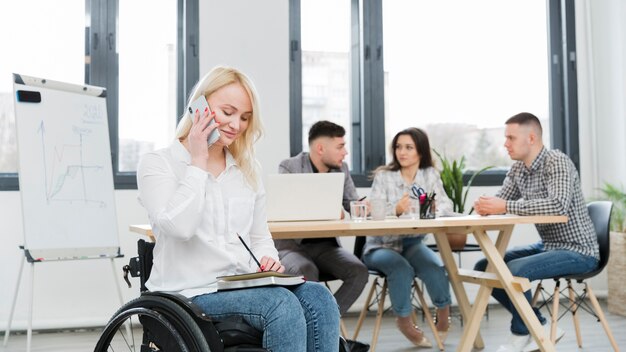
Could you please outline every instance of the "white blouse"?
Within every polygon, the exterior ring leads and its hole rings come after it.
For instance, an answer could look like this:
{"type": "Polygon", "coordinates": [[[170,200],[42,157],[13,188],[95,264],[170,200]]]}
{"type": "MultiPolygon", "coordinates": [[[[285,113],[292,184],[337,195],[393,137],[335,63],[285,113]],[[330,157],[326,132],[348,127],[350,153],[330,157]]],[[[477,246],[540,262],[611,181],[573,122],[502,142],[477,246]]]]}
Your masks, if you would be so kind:
{"type": "Polygon", "coordinates": [[[141,158],[137,172],[139,201],[147,211],[156,241],[152,271],[146,286],[149,290],[176,292],[188,297],[217,291],[216,277],[257,271],[258,267],[236,235],[241,235],[259,261],[264,255],[277,259],[278,255],[268,228],[265,209],[266,195],[260,178],[256,192],[249,186],[230,152],[226,149],[226,168],[217,178],[201,169],[190,164],[190,154],[179,141],[175,140],[170,147],[146,154],[141,158]]]}

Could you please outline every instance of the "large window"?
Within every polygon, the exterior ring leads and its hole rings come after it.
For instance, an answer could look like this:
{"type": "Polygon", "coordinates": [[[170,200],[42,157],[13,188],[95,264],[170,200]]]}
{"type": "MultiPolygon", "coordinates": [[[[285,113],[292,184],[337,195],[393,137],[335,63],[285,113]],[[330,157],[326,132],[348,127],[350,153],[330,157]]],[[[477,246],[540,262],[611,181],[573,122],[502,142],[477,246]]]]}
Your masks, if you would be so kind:
{"type": "Polygon", "coordinates": [[[139,157],[146,152],[166,145],[172,140],[177,119],[182,112],[187,94],[198,78],[198,0],[169,0],[156,3],[144,0],[127,1],[93,0],[24,0],[0,2],[0,40],[5,54],[0,56],[0,190],[18,190],[17,169],[17,150],[13,109],[12,73],[17,73],[79,84],[85,83],[106,88],[115,188],[136,188],[135,170],[139,157]]]}
{"type": "MultiPolygon", "coordinates": [[[[319,13],[312,8],[324,9],[325,3],[311,0],[291,0],[291,54],[291,89],[303,95],[291,94],[291,123],[300,128],[290,137],[305,144],[305,136],[311,123],[320,119],[329,119],[343,124],[350,131],[353,175],[360,186],[367,186],[367,172],[389,160],[388,149],[392,137],[400,130],[414,126],[424,128],[429,135],[434,149],[454,159],[465,156],[469,170],[493,164],[498,168],[479,178],[479,184],[499,184],[511,162],[503,147],[503,123],[509,117],[521,111],[533,112],[541,119],[544,127],[544,143],[549,147],[563,149],[577,164],[577,114],[575,61],[574,4],[565,0],[528,1],[520,0],[451,0],[443,2],[420,0],[350,0],[350,10],[333,11],[333,16],[346,16],[331,23],[341,23],[341,28],[332,28],[334,35],[329,36],[319,28],[319,13]],[[350,101],[349,122],[326,115],[310,113],[310,103],[315,94],[331,91],[331,81],[320,79],[325,76],[317,69],[319,62],[307,59],[324,49],[309,47],[306,42],[320,42],[326,47],[350,48],[350,52],[342,52],[349,64],[345,71],[348,75],[343,80],[350,101]],[[309,84],[308,72],[313,72],[316,82],[313,90],[309,84]],[[346,28],[349,24],[350,44],[344,44],[346,28]]],[[[301,151],[300,143],[292,144],[291,155],[301,151]]]]}
{"type": "Polygon", "coordinates": [[[134,0],[119,2],[119,112],[118,124],[119,146],[118,171],[123,172],[135,172],[140,154],[169,145],[174,136],[177,112],[176,100],[177,72],[177,1],[165,1],[157,2],[146,0],[134,0]],[[137,18],[142,18],[140,26],[137,22],[137,18]],[[149,8],[149,16],[144,15],[149,8]]]}
{"type": "MultiPolygon", "coordinates": [[[[308,142],[306,136],[311,125],[320,120],[329,120],[346,127],[347,131],[346,138],[347,146],[351,145],[352,130],[349,128],[351,119],[350,100],[350,51],[351,47],[350,34],[350,0],[303,0],[301,4],[302,62],[302,136],[302,150],[308,150],[308,142]],[[320,19],[324,19],[324,24],[320,26],[320,19]]],[[[350,159],[346,159],[347,163],[351,164],[350,159]]]]}
{"type": "Polygon", "coordinates": [[[0,41],[2,48],[2,55],[0,55],[0,172],[3,183],[10,182],[16,184],[16,174],[18,170],[17,145],[15,130],[13,87],[13,73],[45,78],[79,84],[84,83],[85,69],[85,0],[61,0],[57,1],[39,0],[23,0],[19,1],[0,1],[0,41]]]}
{"type": "MultiPolygon", "coordinates": [[[[385,144],[389,145],[394,135],[402,129],[413,126],[422,128],[428,133],[432,148],[452,159],[466,158],[466,167],[476,170],[490,164],[505,169],[512,163],[504,148],[504,121],[518,112],[529,111],[540,118],[545,129],[549,130],[549,86],[546,5],[540,1],[510,0],[491,0],[475,1],[459,0],[439,2],[425,0],[383,1],[384,72],[386,76],[385,97],[385,144]]],[[[544,142],[549,146],[550,131],[544,131],[544,142]]]]}

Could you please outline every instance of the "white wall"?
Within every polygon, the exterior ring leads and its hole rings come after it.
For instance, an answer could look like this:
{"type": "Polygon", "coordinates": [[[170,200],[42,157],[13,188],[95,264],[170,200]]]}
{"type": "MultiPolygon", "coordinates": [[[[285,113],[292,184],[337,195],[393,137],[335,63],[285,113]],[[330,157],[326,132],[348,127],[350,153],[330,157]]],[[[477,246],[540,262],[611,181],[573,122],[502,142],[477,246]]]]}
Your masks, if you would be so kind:
{"type": "Polygon", "coordinates": [[[209,15],[204,17],[200,14],[200,73],[208,72],[213,66],[223,64],[238,68],[252,78],[260,95],[262,118],[265,129],[265,134],[257,145],[257,156],[265,173],[276,173],[280,160],[289,157],[289,54],[288,0],[269,0],[261,1],[245,0],[223,1],[210,1],[200,1],[200,13],[209,15]]]}
{"type": "Polygon", "coordinates": [[[605,182],[626,185],[626,105],[626,9],[626,3],[620,0],[576,0],[577,24],[578,68],[581,166],[583,184],[586,196],[592,195],[605,182]]]}
{"type": "MultiPolygon", "coordinates": [[[[260,94],[266,134],[257,146],[258,157],[266,174],[275,172],[279,161],[289,156],[289,74],[288,51],[288,0],[255,1],[251,0],[211,1],[200,1],[201,20],[200,71],[204,73],[214,65],[225,64],[238,67],[252,77],[260,94]]],[[[624,137],[626,130],[624,91],[626,85],[625,58],[626,26],[621,24],[626,18],[626,5],[618,0],[577,1],[578,18],[579,88],[582,180],[587,197],[601,181],[623,182],[626,178],[626,158],[624,137]],[[589,16],[583,11],[591,9],[589,16]],[[592,45],[589,53],[586,45],[592,45]]],[[[34,328],[89,326],[103,324],[119,306],[109,262],[102,260],[37,264],[35,284],[34,328]]],[[[18,192],[0,192],[1,235],[0,258],[0,329],[5,329],[20,261],[24,255],[17,248],[22,242],[21,204],[18,192]]],[[[136,190],[116,191],[116,203],[122,251],[128,257],[116,260],[117,270],[116,277],[122,286],[121,268],[136,251],[136,235],[127,231],[128,224],[147,223],[146,214],[136,201],[136,190]]],[[[27,304],[28,270],[25,269],[13,325],[13,329],[25,329],[27,304]]],[[[512,245],[526,243],[538,239],[533,226],[520,226],[515,229],[512,245]]],[[[601,276],[592,281],[597,294],[606,292],[606,278],[601,276]]],[[[471,192],[470,199],[483,193],[494,194],[498,187],[477,188],[471,192]]],[[[463,267],[471,267],[481,254],[468,254],[463,256],[463,267]]],[[[125,301],[137,296],[139,290],[136,286],[131,289],[121,287],[125,301]]],[[[347,237],[343,242],[348,248],[352,248],[353,239],[347,237]]],[[[473,297],[474,287],[468,286],[468,294],[473,297]]],[[[358,189],[362,195],[368,194],[368,189],[358,189]]],[[[362,305],[358,301],[354,308],[358,309],[362,305]]]]}

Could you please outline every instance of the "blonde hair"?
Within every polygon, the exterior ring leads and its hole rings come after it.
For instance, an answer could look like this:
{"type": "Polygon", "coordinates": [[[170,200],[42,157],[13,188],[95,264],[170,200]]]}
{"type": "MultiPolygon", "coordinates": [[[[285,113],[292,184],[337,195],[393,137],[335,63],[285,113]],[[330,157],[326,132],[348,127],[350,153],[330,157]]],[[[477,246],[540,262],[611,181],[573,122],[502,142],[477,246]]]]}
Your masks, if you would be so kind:
{"type": "MultiPolygon", "coordinates": [[[[204,95],[208,101],[209,96],[218,90],[231,84],[237,83],[241,85],[248,94],[252,105],[252,115],[248,122],[248,126],[241,136],[236,139],[228,148],[237,163],[249,185],[256,191],[258,187],[258,177],[259,169],[254,156],[254,144],[262,135],[262,125],[260,119],[258,94],[252,82],[246,75],[234,68],[221,66],[217,66],[205,75],[194,87],[188,99],[187,106],[201,95],[204,95]]],[[[176,133],[176,138],[183,139],[187,137],[192,126],[193,122],[185,107],[185,110],[177,126],[176,133]]]]}

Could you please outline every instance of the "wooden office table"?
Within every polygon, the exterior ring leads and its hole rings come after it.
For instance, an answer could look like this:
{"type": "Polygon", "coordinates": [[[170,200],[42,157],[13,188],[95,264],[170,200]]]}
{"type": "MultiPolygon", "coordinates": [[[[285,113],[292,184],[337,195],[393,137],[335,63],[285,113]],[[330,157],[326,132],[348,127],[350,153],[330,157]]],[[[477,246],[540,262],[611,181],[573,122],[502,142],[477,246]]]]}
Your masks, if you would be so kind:
{"type": "MultiPolygon", "coordinates": [[[[474,347],[483,348],[484,344],[479,333],[479,327],[493,287],[503,288],[511,299],[542,351],[556,351],[554,346],[542,328],[523,292],[531,287],[527,279],[513,277],[503,259],[503,255],[509,243],[515,224],[567,223],[567,216],[526,216],[504,215],[483,217],[475,215],[470,216],[439,218],[430,220],[388,219],[380,221],[367,220],[362,222],[340,221],[315,221],[269,222],[269,229],[274,239],[313,238],[362,235],[375,236],[394,234],[410,234],[433,233],[441,256],[449,275],[450,282],[466,324],[457,351],[468,352],[474,347]],[[470,233],[474,235],[483,253],[490,263],[486,273],[481,273],[458,269],[449,244],[445,237],[447,233],[470,233]],[[471,306],[462,282],[470,282],[482,285],[472,306],[471,306]],[[486,233],[494,229],[499,232],[495,244],[486,233]]],[[[132,225],[129,230],[152,237],[152,233],[149,225],[132,225]]]]}

